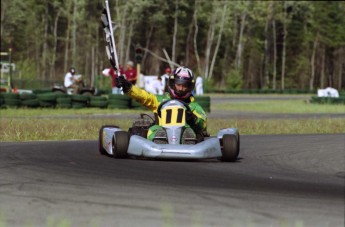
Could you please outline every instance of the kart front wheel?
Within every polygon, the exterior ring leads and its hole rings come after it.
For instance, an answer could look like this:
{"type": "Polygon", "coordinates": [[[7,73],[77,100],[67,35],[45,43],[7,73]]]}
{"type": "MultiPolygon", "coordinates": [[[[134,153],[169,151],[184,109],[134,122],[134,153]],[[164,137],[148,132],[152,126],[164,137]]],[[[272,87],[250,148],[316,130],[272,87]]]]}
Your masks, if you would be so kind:
{"type": "Polygon", "coordinates": [[[227,162],[235,162],[237,159],[239,152],[239,141],[235,135],[224,135],[222,140],[223,146],[222,152],[222,156],[221,160],[227,162]]]}
{"type": "Polygon", "coordinates": [[[107,151],[104,149],[103,144],[103,135],[104,137],[103,132],[104,128],[118,128],[118,126],[112,125],[105,125],[101,127],[99,131],[98,146],[99,144],[99,153],[102,155],[108,155],[107,151]]]}
{"type": "Polygon", "coordinates": [[[116,131],[112,142],[113,154],[114,158],[122,159],[128,157],[128,153],[127,153],[129,142],[130,137],[127,131],[116,131]]]}

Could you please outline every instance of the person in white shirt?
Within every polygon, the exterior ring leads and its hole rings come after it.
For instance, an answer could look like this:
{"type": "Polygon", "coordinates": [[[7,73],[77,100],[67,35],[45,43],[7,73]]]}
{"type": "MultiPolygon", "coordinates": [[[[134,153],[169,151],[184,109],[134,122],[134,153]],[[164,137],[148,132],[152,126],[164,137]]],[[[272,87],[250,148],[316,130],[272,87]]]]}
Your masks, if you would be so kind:
{"type": "Polygon", "coordinates": [[[71,67],[69,71],[69,72],[66,73],[64,81],[64,86],[66,87],[68,95],[69,94],[77,93],[79,92],[80,84],[82,84],[82,82],[80,79],[80,75],[75,75],[75,68],[73,67],[71,67]]]}
{"type": "Polygon", "coordinates": [[[64,82],[64,86],[67,88],[73,88],[73,86],[75,79],[74,77],[75,73],[75,69],[76,68],[72,67],[68,70],[70,71],[65,74],[64,82]]]}
{"type": "Polygon", "coordinates": [[[148,88],[148,92],[149,92],[156,95],[163,95],[164,93],[164,88],[162,83],[162,79],[159,75],[158,78],[153,80],[152,81],[150,84],[151,85],[149,89],[148,88]]]}
{"type": "Polygon", "coordinates": [[[202,95],[204,94],[203,89],[203,80],[201,76],[198,76],[196,80],[195,86],[196,90],[196,95],[202,95]]]}

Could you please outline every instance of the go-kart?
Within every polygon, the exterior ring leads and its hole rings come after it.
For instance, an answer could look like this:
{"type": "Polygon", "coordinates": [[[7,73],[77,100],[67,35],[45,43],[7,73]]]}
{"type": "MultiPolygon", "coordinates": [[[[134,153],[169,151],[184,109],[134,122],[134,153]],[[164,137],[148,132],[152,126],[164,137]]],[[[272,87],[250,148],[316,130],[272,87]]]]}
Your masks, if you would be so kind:
{"type": "Polygon", "coordinates": [[[141,157],[163,159],[205,159],[216,158],[223,161],[230,162],[236,161],[240,150],[240,137],[237,128],[227,128],[219,130],[217,136],[211,136],[206,132],[198,134],[193,144],[181,144],[183,140],[181,136],[185,127],[185,121],[186,111],[190,110],[188,104],[177,100],[168,100],[160,104],[157,110],[158,117],[154,118],[146,114],[140,114],[140,118],[134,121],[131,128],[127,131],[125,131],[116,126],[110,125],[101,126],[99,133],[99,152],[103,155],[111,156],[115,158],[141,157]],[[147,133],[149,128],[156,124],[161,125],[166,131],[166,144],[156,143],[147,139],[147,133]]]}

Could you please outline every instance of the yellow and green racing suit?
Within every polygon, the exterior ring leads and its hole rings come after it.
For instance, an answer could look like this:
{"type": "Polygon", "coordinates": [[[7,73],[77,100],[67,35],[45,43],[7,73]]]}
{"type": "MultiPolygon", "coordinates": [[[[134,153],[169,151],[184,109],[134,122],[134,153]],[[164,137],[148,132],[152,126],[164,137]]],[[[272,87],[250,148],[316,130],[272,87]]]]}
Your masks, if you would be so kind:
{"type": "MultiPolygon", "coordinates": [[[[135,86],[132,86],[131,90],[126,93],[127,95],[143,105],[155,113],[157,113],[157,109],[160,103],[164,101],[172,99],[168,93],[166,93],[162,96],[157,96],[135,86]]],[[[205,112],[201,106],[195,101],[193,95],[191,97],[183,101],[188,104],[192,112],[196,117],[196,119],[193,125],[186,124],[185,127],[191,127],[196,134],[202,134],[202,132],[206,131],[207,121],[207,117],[205,112]]],[[[147,136],[148,139],[151,140],[155,137],[156,131],[162,127],[158,125],[153,125],[149,130],[147,136]]]]}

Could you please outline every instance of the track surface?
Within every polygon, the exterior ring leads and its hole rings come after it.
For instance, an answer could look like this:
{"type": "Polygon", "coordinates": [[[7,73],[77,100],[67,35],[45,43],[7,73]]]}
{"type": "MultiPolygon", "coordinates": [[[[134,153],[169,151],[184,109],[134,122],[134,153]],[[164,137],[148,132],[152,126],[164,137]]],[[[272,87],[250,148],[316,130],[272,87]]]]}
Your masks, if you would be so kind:
{"type": "Polygon", "coordinates": [[[62,223],[66,226],[254,226],[292,226],[296,227],[315,226],[344,226],[344,222],[345,134],[333,135],[247,135],[241,137],[241,151],[239,160],[234,163],[224,163],[214,160],[192,161],[175,161],[139,160],[133,159],[119,160],[99,155],[96,141],[0,143],[0,221],[10,226],[57,226],[62,223]]]}

